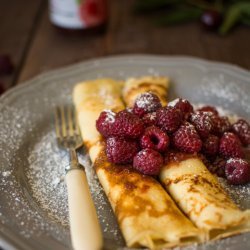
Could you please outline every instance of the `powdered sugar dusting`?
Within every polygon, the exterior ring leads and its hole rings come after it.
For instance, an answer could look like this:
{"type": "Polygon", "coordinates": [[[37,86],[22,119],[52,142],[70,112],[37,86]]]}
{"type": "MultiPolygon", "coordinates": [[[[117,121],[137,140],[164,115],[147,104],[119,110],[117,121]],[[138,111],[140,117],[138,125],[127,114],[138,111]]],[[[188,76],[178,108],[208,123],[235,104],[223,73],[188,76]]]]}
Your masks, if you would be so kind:
{"type": "Polygon", "coordinates": [[[113,111],[105,109],[104,111],[106,112],[106,117],[104,121],[110,123],[114,123],[115,119],[116,113],[113,112],[113,111]]]}
{"type": "Polygon", "coordinates": [[[219,180],[221,184],[234,201],[239,207],[240,208],[244,210],[247,209],[249,209],[250,193],[250,184],[240,185],[231,185],[227,183],[226,179],[222,178],[219,178],[219,180]]]}
{"type": "Polygon", "coordinates": [[[231,158],[227,160],[227,163],[233,163],[237,162],[242,163],[246,163],[246,161],[240,158],[231,158]]]}
{"type": "Polygon", "coordinates": [[[34,147],[31,151],[28,158],[29,166],[27,170],[26,174],[33,196],[44,210],[47,210],[49,215],[52,219],[57,221],[63,225],[68,225],[67,191],[63,179],[65,173],[65,169],[69,164],[69,160],[67,152],[59,149],[56,143],[55,133],[51,131],[44,135],[41,139],[34,147]]]}
{"type": "Polygon", "coordinates": [[[143,93],[138,96],[135,101],[135,105],[139,108],[141,108],[147,110],[148,112],[155,111],[156,108],[158,107],[159,103],[160,102],[156,101],[156,97],[150,92],[145,92],[147,93],[143,93]]]}
{"type": "Polygon", "coordinates": [[[233,81],[227,80],[223,74],[221,74],[217,77],[205,77],[202,79],[202,83],[200,88],[199,91],[203,93],[206,96],[213,96],[218,98],[218,99],[224,107],[230,109],[230,105],[235,105],[235,103],[240,103],[240,106],[248,113],[250,113],[249,99],[249,95],[247,94],[246,93],[242,85],[240,85],[233,81]]]}
{"type": "Polygon", "coordinates": [[[180,98],[177,98],[168,103],[168,106],[175,107],[175,106],[180,100],[180,98]]]}
{"type": "Polygon", "coordinates": [[[11,171],[4,171],[3,173],[2,171],[2,176],[5,177],[7,177],[11,175],[11,171]]]}
{"type": "MultiPolygon", "coordinates": [[[[1,195],[0,212],[0,219],[3,224],[14,226],[22,237],[29,238],[35,235],[39,235],[44,234],[51,235],[60,241],[67,241],[68,237],[68,233],[65,227],[63,225],[61,228],[54,224],[53,220],[50,222],[44,218],[44,215],[36,202],[34,202],[28,185],[24,170],[29,164],[27,160],[29,153],[30,146],[26,139],[28,134],[30,139],[30,140],[34,139],[36,131],[35,124],[32,122],[31,115],[24,102],[22,109],[7,106],[3,108],[1,106],[0,127],[0,154],[1,160],[0,191],[1,195]]],[[[40,114],[36,114],[36,118],[40,119],[40,114]]]]}

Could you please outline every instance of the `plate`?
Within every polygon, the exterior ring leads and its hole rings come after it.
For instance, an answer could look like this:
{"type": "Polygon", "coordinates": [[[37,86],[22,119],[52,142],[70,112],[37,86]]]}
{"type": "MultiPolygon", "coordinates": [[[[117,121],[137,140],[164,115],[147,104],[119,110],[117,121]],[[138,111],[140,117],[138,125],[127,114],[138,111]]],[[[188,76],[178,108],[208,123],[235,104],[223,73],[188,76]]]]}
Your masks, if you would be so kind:
{"type": "MultiPolygon", "coordinates": [[[[149,56],[139,55],[135,56],[119,56],[88,61],[41,75],[9,91],[0,98],[0,157],[1,167],[0,178],[0,246],[6,249],[44,249],[63,250],[70,249],[70,237],[69,232],[66,188],[63,181],[64,169],[69,160],[67,153],[57,147],[53,125],[53,108],[58,105],[72,103],[71,94],[73,86],[78,82],[88,79],[107,77],[122,79],[133,76],[150,75],[160,75],[169,76],[172,80],[170,99],[179,96],[189,99],[194,103],[204,103],[220,106],[248,119],[250,115],[250,73],[235,66],[211,62],[193,58],[149,56]]],[[[81,162],[86,165],[88,178],[102,228],[105,242],[105,249],[126,249],[125,244],[118,227],[110,206],[91,167],[87,154],[83,151],[80,155],[81,162]]],[[[250,249],[250,234],[244,234],[218,241],[196,246],[187,247],[182,249],[250,249]]],[[[242,187],[225,187],[242,209],[250,208],[250,185],[242,187]]]]}

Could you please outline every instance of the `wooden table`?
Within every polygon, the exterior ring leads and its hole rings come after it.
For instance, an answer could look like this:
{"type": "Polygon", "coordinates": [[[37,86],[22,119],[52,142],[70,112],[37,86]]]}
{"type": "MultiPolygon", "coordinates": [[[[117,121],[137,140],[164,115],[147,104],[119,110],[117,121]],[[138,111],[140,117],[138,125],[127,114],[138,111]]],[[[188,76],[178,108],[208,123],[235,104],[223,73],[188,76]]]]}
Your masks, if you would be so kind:
{"type": "Polygon", "coordinates": [[[15,66],[15,70],[13,74],[7,77],[1,77],[0,80],[12,86],[31,78],[39,73],[70,64],[91,58],[99,57],[116,54],[137,53],[141,53],[167,55],[187,55],[235,64],[250,70],[250,35],[249,28],[241,26],[225,37],[218,36],[217,34],[202,30],[198,23],[190,23],[182,25],[169,27],[154,27],[147,18],[133,14],[132,7],[135,0],[109,0],[109,22],[106,33],[102,34],[79,36],[66,36],[59,33],[49,22],[47,1],[41,0],[27,0],[25,1],[15,0],[10,1],[0,1],[0,54],[5,53],[9,54],[14,62],[15,66]]]}

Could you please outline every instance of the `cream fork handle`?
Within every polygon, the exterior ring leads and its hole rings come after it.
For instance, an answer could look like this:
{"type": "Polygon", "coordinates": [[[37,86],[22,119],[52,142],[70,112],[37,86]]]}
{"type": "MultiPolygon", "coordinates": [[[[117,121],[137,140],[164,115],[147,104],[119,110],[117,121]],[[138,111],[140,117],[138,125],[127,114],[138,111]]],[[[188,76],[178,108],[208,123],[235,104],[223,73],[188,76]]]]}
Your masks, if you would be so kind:
{"type": "Polygon", "coordinates": [[[103,242],[101,230],[94,205],[91,196],[89,189],[85,172],[83,169],[73,169],[68,171],[66,175],[66,181],[68,192],[68,200],[69,212],[70,228],[72,244],[74,250],[101,250],[102,248],[103,242]]]}

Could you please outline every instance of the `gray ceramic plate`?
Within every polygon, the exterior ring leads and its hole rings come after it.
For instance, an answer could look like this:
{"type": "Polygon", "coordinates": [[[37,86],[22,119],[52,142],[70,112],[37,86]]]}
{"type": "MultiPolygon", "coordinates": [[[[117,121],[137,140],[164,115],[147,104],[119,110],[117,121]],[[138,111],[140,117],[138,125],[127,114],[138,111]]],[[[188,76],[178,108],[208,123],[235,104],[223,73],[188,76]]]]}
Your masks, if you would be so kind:
{"type": "MultiPolygon", "coordinates": [[[[75,83],[87,79],[103,77],[111,77],[121,79],[133,76],[148,75],[163,75],[170,76],[173,82],[171,88],[170,99],[176,96],[181,96],[190,100],[194,103],[206,103],[220,106],[248,119],[250,115],[250,73],[237,67],[219,63],[214,63],[192,58],[176,57],[134,56],[122,56],[89,61],[58,70],[43,74],[11,90],[0,98],[0,220],[0,245],[5,249],[50,249],[57,250],[70,249],[70,242],[68,226],[66,189],[63,181],[64,169],[68,162],[67,153],[59,149],[56,143],[52,119],[53,107],[60,104],[66,104],[71,102],[71,92],[75,83]]],[[[123,249],[124,243],[109,205],[97,180],[90,167],[87,156],[81,153],[81,159],[87,167],[89,182],[102,226],[106,249],[123,249]]],[[[245,234],[203,245],[188,247],[184,249],[250,249],[250,234],[245,234]]],[[[241,208],[250,208],[249,196],[250,192],[250,186],[238,187],[231,187],[225,186],[241,208]]]]}

